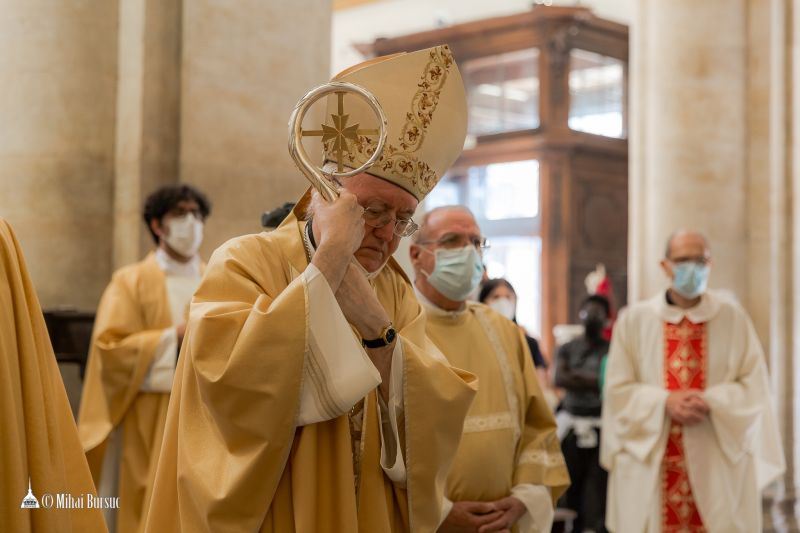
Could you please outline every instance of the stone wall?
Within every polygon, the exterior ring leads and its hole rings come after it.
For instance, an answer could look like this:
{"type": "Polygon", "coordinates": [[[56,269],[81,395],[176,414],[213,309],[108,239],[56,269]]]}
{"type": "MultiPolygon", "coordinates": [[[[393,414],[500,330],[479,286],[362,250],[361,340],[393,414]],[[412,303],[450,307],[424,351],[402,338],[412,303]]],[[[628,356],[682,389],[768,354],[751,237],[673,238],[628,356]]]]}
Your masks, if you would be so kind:
{"type": "Polygon", "coordinates": [[[216,2],[209,0],[158,0],[55,2],[36,0],[8,0],[0,11],[0,198],[0,212],[17,230],[43,306],[94,309],[114,269],[142,258],[153,244],[140,216],[145,195],[162,184],[180,182],[195,184],[207,193],[215,206],[201,253],[207,257],[213,249],[232,236],[259,231],[260,212],[298,197],[306,187],[287,154],[287,121],[293,105],[309,88],[329,78],[331,9],[330,0],[216,2]]]}
{"type": "Polygon", "coordinates": [[[19,236],[27,258],[28,266],[43,304],[49,306],[93,307],[111,272],[111,262],[117,67],[117,3],[103,0],[89,0],[82,2],[47,2],[38,0],[4,1],[0,13],[0,184],[0,215],[11,222],[19,236]]]}

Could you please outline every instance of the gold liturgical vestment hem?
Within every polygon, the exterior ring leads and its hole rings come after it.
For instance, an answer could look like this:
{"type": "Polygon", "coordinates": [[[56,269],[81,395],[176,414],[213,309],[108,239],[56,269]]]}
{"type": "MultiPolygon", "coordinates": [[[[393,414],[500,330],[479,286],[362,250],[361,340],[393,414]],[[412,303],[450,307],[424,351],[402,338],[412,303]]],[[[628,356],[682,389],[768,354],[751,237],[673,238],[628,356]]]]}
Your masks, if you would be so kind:
{"type": "MultiPolygon", "coordinates": [[[[445,475],[459,441],[463,420],[475,391],[474,375],[451,368],[425,337],[424,314],[399,266],[391,260],[374,281],[375,291],[398,331],[404,357],[404,402],[400,438],[407,471],[406,487],[394,485],[380,467],[380,438],[375,391],[366,400],[358,493],[354,489],[350,423],[347,414],[319,423],[296,427],[307,341],[308,295],[301,275],[308,265],[303,246],[300,223],[293,214],[274,232],[236,238],[215,252],[191,306],[190,320],[177,371],[146,532],[258,531],[288,533],[435,531],[441,519],[445,475]]],[[[294,209],[301,217],[308,195],[294,209]]]]}
{"type": "Polygon", "coordinates": [[[122,268],[114,274],[100,301],[95,322],[78,421],[79,434],[91,468],[95,483],[99,487],[110,434],[116,428],[121,429],[121,442],[118,491],[120,506],[116,516],[117,533],[136,532],[141,530],[143,518],[146,513],[161,444],[169,399],[169,393],[144,392],[140,390],[152,362],[163,331],[173,325],[164,276],[152,252],[141,262],[122,268]]]}
{"type": "Polygon", "coordinates": [[[107,530],[100,509],[20,508],[30,483],[33,495],[41,501],[43,494],[68,494],[86,500],[86,495],[95,495],[94,487],[44,321],[41,309],[18,242],[10,226],[0,217],[0,380],[0,426],[3,430],[0,455],[0,530],[12,532],[102,532],[107,530]]]}

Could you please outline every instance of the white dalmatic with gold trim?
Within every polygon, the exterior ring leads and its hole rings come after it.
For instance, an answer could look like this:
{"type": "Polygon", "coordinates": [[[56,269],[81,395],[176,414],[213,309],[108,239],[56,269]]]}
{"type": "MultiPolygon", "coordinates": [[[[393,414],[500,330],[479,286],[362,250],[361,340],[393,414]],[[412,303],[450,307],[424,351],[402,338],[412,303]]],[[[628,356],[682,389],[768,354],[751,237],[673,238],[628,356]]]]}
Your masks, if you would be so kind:
{"type": "Polygon", "coordinates": [[[485,305],[469,302],[462,311],[451,312],[440,309],[417,293],[428,315],[426,330],[431,339],[444,354],[452,365],[475,374],[479,379],[479,389],[465,421],[463,436],[448,478],[446,494],[450,501],[493,501],[512,495],[522,501],[528,511],[515,526],[519,532],[550,531],[553,517],[553,503],[569,484],[569,478],[556,434],[556,424],[538,384],[527,344],[518,326],[485,305]]]}

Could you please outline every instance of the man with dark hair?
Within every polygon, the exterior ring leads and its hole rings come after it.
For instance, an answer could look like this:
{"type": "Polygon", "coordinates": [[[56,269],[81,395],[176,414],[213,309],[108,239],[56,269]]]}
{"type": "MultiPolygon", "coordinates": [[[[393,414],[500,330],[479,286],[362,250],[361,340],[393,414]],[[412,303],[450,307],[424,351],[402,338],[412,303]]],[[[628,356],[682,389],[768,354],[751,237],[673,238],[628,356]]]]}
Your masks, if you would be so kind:
{"type": "Polygon", "coordinates": [[[79,434],[100,496],[120,496],[119,514],[107,513],[106,518],[111,531],[138,531],[149,501],[179,349],[183,339],[190,300],[201,279],[203,265],[198,255],[205,221],[212,207],[204,194],[190,186],[183,184],[162,187],[147,197],[142,216],[158,247],[145,258],[116,272],[101,299],[96,317],[79,415],[79,434]]]}
{"type": "MultiPolygon", "coordinates": [[[[210,214],[211,204],[202,192],[186,184],[161,187],[146,199],[143,212],[143,219],[155,242],[160,246],[162,239],[166,241],[166,249],[181,254],[182,245],[176,240],[169,244],[169,239],[177,237],[164,232],[164,223],[169,220],[184,217],[192,214],[194,218],[202,223],[210,214]]],[[[202,238],[202,232],[197,243],[198,247],[202,238]]]]}
{"type": "Polygon", "coordinates": [[[602,335],[609,318],[610,306],[606,297],[592,294],[581,303],[579,318],[585,327],[583,335],[561,346],[556,357],[555,385],[566,391],[557,419],[562,449],[572,482],[564,497],[563,505],[577,512],[575,531],[589,529],[598,532],[604,531],[607,474],[599,465],[599,438],[601,422],[601,395],[600,384],[601,364],[609,349],[609,343],[602,335]]]}

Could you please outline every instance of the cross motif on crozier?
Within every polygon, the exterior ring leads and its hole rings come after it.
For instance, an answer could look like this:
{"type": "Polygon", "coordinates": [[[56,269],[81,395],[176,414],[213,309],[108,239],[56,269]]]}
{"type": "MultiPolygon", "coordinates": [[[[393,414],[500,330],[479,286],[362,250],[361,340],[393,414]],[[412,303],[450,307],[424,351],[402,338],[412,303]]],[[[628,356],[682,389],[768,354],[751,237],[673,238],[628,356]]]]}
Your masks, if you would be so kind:
{"type": "Polygon", "coordinates": [[[350,149],[350,145],[348,141],[357,141],[359,135],[379,135],[378,129],[359,129],[360,124],[358,123],[348,126],[349,115],[344,113],[344,106],[343,102],[345,91],[336,91],[338,103],[337,114],[332,114],[333,126],[326,124],[321,125],[322,130],[301,130],[301,135],[305,137],[310,136],[322,137],[323,144],[332,140],[333,141],[332,150],[336,154],[337,172],[344,172],[344,154],[347,153],[353,159],[350,149]]]}

